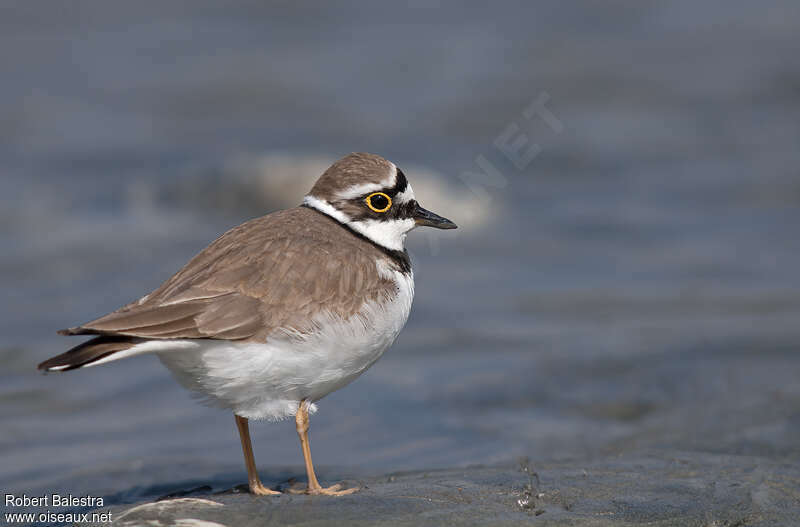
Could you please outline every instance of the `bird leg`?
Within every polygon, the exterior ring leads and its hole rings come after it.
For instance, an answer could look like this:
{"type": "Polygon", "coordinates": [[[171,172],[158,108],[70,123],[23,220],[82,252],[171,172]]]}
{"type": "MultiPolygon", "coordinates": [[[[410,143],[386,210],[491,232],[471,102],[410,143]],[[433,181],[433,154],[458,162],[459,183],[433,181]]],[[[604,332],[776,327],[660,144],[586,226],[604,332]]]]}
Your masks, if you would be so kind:
{"type": "Polygon", "coordinates": [[[270,489],[264,486],[261,482],[258,475],[256,467],[250,438],[248,420],[235,414],[235,420],[240,436],[245,463],[247,469],[250,493],[256,495],[280,495],[281,493],[270,489]]]}
{"type": "Polygon", "coordinates": [[[350,494],[358,491],[358,488],[342,489],[342,485],[338,484],[325,488],[321,487],[316,477],[313,466],[310,450],[309,436],[308,435],[309,425],[308,408],[311,403],[307,400],[302,400],[296,414],[296,429],[300,440],[308,478],[308,488],[298,493],[318,495],[328,495],[337,496],[350,494]]]}

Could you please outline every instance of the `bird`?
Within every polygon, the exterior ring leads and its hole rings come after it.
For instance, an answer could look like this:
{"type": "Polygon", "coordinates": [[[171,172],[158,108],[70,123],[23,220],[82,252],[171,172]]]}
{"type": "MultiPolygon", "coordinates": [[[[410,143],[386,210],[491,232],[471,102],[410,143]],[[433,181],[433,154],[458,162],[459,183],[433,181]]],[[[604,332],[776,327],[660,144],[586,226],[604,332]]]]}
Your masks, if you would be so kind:
{"type": "Polygon", "coordinates": [[[62,372],[99,365],[143,354],[155,354],[181,385],[195,393],[206,405],[232,410],[242,446],[250,493],[257,495],[282,494],[263,485],[258,475],[249,430],[249,420],[279,420],[294,417],[307,475],[306,494],[340,496],[361,490],[337,484],[322,488],[314,471],[309,442],[309,415],[315,413],[318,400],[352,382],[373,365],[393,343],[409,317],[414,293],[414,274],[405,242],[408,232],[421,225],[445,230],[458,228],[455,223],[420,206],[403,171],[382,156],[366,153],[352,153],[334,162],[318,179],[299,206],[252,219],[225,232],[151,293],[95,320],[57,332],[62,335],[88,335],[93,338],[37,365],[43,372],[62,372]]]}

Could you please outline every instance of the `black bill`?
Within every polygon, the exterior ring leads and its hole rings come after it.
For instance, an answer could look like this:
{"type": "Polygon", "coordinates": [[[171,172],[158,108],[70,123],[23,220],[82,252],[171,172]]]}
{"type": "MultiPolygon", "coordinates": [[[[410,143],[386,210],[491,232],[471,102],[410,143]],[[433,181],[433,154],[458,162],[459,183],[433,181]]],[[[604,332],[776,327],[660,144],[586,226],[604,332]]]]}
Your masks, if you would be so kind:
{"type": "Polygon", "coordinates": [[[440,229],[453,229],[457,228],[457,225],[451,221],[432,212],[425,209],[418,204],[417,205],[413,215],[417,226],[428,226],[440,229]]]}

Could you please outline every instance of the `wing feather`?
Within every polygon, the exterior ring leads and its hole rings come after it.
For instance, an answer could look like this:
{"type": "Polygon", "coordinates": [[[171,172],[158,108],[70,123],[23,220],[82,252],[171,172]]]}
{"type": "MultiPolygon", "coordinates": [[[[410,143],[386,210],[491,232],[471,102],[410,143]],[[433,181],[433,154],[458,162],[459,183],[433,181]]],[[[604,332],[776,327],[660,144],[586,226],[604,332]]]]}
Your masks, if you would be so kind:
{"type": "Polygon", "coordinates": [[[367,300],[396,293],[393,282],[375,272],[375,259],[385,257],[380,250],[358,239],[332,220],[308,209],[296,208],[251,220],[227,232],[196,256],[182,269],[149,295],[95,320],[60,332],[69,335],[88,334],[163,339],[173,338],[264,339],[277,328],[291,328],[297,331],[310,330],[315,315],[324,310],[345,318],[354,314],[367,300]]]}

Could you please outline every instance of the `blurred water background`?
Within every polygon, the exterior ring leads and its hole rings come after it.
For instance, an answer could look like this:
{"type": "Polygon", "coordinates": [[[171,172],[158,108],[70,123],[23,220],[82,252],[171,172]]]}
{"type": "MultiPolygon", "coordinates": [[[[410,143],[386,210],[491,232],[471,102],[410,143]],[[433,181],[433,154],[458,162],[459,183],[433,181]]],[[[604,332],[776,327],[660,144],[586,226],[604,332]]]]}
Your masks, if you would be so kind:
{"type": "MultiPolygon", "coordinates": [[[[194,485],[231,486],[247,479],[232,415],[197,405],[153,356],[67,374],[42,376],[35,364],[75,344],[54,331],[95,318],[152,290],[225,229],[254,216],[296,204],[329,162],[353,150],[380,153],[405,169],[423,205],[463,225],[457,232],[413,232],[409,241],[417,272],[416,304],[405,331],[383,359],[355,383],[323,400],[311,426],[314,457],[323,480],[428,468],[509,462],[525,454],[533,460],[590,459],[650,450],[797,462],[800,451],[800,170],[800,5],[795,2],[551,2],[383,4],[263,5],[259,2],[6,2],[0,11],[0,486],[6,492],[90,494],[130,502],[194,485]],[[515,124],[542,152],[520,169],[499,151],[494,140],[515,124]],[[503,176],[470,188],[461,174],[477,171],[477,156],[484,156],[503,176]],[[522,112],[543,95],[563,130],[522,112]]],[[[271,485],[290,475],[304,477],[293,423],[252,425],[261,477],[271,485]]]]}

